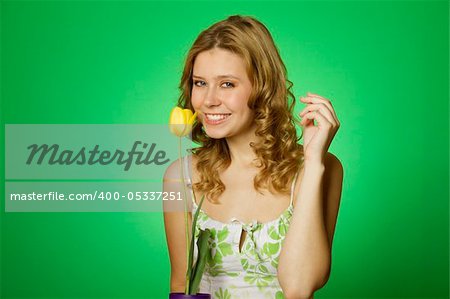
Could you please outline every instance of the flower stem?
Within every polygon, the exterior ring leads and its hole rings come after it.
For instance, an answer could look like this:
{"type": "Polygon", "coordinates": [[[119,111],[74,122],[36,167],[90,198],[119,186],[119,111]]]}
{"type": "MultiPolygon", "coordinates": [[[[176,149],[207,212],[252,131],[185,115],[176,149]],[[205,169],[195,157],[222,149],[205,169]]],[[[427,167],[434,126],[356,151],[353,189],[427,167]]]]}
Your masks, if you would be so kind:
{"type": "Polygon", "coordinates": [[[186,273],[185,294],[189,296],[190,278],[188,274],[189,272],[189,268],[192,266],[189,263],[189,249],[190,239],[189,235],[188,218],[188,213],[187,196],[185,180],[184,169],[184,165],[183,163],[181,147],[182,147],[181,137],[179,137],[179,146],[180,168],[180,172],[182,181],[185,203],[184,215],[185,221],[186,245],[186,262],[187,266],[186,273]]]}

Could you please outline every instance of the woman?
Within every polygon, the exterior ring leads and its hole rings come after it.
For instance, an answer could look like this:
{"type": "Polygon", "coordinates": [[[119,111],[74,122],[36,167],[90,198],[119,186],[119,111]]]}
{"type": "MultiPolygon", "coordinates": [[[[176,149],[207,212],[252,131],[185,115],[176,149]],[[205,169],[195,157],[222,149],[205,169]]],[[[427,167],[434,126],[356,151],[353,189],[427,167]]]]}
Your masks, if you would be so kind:
{"type": "MultiPolygon", "coordinates": [[[[164,177],[164,191],[183,192],[180,184],[169,184],[180,177],[180,167],[185,167],[192,190],[192,214],[198,208],[196,200],[205,195],[196,230],[209,228],[212,233],[209,244],[210,254],[200,287],[201,292],[209,293],[215,298],[312,298],[314,292],[327,282],[331,266],[331,248],[339,207],[343,175],[342,165],[336,157],[327,151],[340,125],[330,101],[318,95],[310,93],[299,99],[307,105],[300,113],[304,142],[299,146],[293,115],[295,99],[291,91],[292,83],[288,80],[285,66],[267,28],[255,18],[236,15],[214,24],[199,35],[188,53],[180,85],[181,93],[178,106],[198,112],[198,120],[194,125],[191,138],[201,146],[192,150],[191,163],[176,161],[167,170],[164,177]]],[[[185,227],[183,211],[164,214],[167,240],[171,265],[171,292],[183,292],[186,272],[185,227]]]]}

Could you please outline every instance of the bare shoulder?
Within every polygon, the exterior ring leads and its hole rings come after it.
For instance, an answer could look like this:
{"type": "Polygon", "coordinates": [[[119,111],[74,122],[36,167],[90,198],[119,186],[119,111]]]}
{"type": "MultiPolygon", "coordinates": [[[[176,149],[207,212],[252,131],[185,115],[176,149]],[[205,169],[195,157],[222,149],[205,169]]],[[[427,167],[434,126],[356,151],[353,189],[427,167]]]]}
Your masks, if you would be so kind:
{"type": "MultiPolygon", "coordinates": [[[[171,194],[176,194],[176,197],[181,197],[177,194],[181,194],[183,198],[185,193],[187,197],[189,209],[191,202],[191,198],[190,193],[188,189],[183,187],[183,182],[187,188],[187,182],[183,178],[182,174],[185,174],[185,178],[187,177],[186,173],[185,160],[183,159],[178,159],[171,162],[166,169],[163,178],[163,189],[164,193],[171,194]]],[[[181,204],[177,201],[164,201],[163,204],[164,211],[178,211],[180,210],[179,206],[181,204]]],[[[186,158],[191,161],[192,155],[188,155],[186,158]]],[[[188,175],[191,176],[191,174],[188,175]]]]}
{"type": "Polygon", "coordinates": [[[164,181],[166,181],[168,179],[179,179],[180,177],[180,168],[181,164],[180,159],[176,159],[178,160],[175,160],[171,163],[169,165],[166,169],[165,173],[164,174],[164,181]]]}
{"type": "Polygon", "coordinates": [[[327,230],[328,240],[329,238],[330,247],[332,247],[335,229],[341,200],[343,180],[343,168],[342,164],[338,158],[333,154],[328,152],[325,159],[325,165],[324,182],[323,186],[325,222],[327,230]]]}
{"type": "MultiPolygon", "coordinates": [[[[335,189],[334,192],[339,193],[342,186],[343,174],[343,167],[341,161],[337,157],[337,156],[327,151],[325,158],[324,189],[329,190],[330,188],[335,189]]],[[[303,178],[305,167],[301,167],[298,174],[298,178],[296,184],[296,192],[300,185],[303,178]]]]}
{"type": "Polygon", "coordinates": [[[341,178],[343,175],[343,166],[340,160],[333,154],[329,152],[327,152],[325,159],[325,176],[328,177],[332,178],[337,179],[341,178]]]}
{"type": "MultiPolygon", "coordinates": [[[[179,192],[182,186],[182,181],[180,177],[180,166],[181,168],[180,158],[170,163],[166,169],[163,178],[163,194],[170,194],[174,192],[179,192]]],[[[166,212],[177,211],[177,203],[173,201],[163,201],[163,211],[166,212]]]]}
{"type": "MultiPolygon", "coordinates": [[[[164,180],[168,179],[172,179],[179,180],[182,178],[180,177],[181,171],[181,167],[184,166],[182,163],[184,163],[184,160],[177,159],[172,162],[166,169],[165,173],[164,174],[164,180]]],[[[189,163],[190,164],[194,166],[196,165],[197,158],[193,155],[189,155],[184,158],[188,159],[189,163]]],[[[196,167],[192,167],[192,171],[194,168],[196,167]]]]}

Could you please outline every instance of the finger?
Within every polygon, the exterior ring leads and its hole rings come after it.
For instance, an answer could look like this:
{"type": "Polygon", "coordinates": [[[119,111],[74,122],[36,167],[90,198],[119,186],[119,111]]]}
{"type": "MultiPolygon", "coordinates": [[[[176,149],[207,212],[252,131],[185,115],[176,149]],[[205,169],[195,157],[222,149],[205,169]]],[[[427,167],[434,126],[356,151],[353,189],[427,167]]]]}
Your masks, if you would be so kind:
{"type": "Polygon", "coordinates": [[[325,103],[320,103],[316,104],[310,104],[306,107],[299,114],[300,117],[303,117],[304,114],[309,111],[320,111],[329,121],[331,123],[334,125],[337,123],[332,113],[326,105],[325,103]]]}
{"type": "Polygon", "coordinates": [[[317,94],[311,93],[312,92],[307,92],[307,95],[310,96],[317,97],[325,100],[327,99],[317,94]]]}
{"type": "Polygon", "coordinates": [[[332,112],[335,117],[336,115],[334,109],[330,100],[323,97],[319,95],[308,92],[307,94],[308,96],[304,98],[308,99],[307,98],[317,99],[317,100],[321,101],[327,105],[332,112]]]}
{"type": "Polygon", "coordinates": [[[307,112],[309,113],[305,114],[305,118],[313,120],[317,120],[316,121],[319,127],[332,127],[332,124],[321,112],[316,110],[317,111],[307,112]]]}
{"type": "Polygon", "coordinates": [[[311,122],[314,126],[314,119],[310,119],[306,117],[303,117],[300,122],[301,127],[302,126],[306,126],[310,124],[311,122]]]}
{"type": "Polygon", "coordinates": [[[338,119],[333,106],[332,105],[331,101],[318,95],[313,94],[309,93],[312,97],[323,101],[323,102],[328,108],[331,112],[333,116],[334,117],[336,122],[338,122],[338,119]]]}
{"type": "Polygon", "coordinates": [[[324,100],[325,101],[330,103],[330,105],[332,105],[331,101],[328,99],[324,97],[317,94],[316,94],[309,92],[308,91],[307,96],[309,96],[324,100]]]}
{"type": "Polygon", "coordinates": [[[309,104],[305,107],[302,110],[299,114],[301,116],[308,112],[316,110],[320,110],[322,111],[330,109],[323,103],[318,103],[316,104],[309,104]]]}
{"type": "MultiPolygon", "coordinates": [[[[332,108],[331,102],[327,99],[317,96],[313,95],[315,96],[302,97],[299,99],[303,102],[312,103],[322,103],[326,105],[331,112],[336,123],[338,123],[339,122],[333,107],[332,108]]],[[[308,94],[310,94],[309,92],[308,94]]]]}

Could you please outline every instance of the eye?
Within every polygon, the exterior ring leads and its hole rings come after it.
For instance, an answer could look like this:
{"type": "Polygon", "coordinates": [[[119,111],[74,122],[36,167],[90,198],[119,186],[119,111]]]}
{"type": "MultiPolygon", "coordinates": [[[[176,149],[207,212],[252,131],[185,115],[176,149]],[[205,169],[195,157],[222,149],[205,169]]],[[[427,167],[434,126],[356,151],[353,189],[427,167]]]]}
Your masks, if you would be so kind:
{"type": "Polygon", "coordinates": [[[230,82],[225,82],[221,85],[227,85],[224,87],[228,88],[230,88],[234,87],[234,84],[230,82]]]}
{"type": "Polygon", "coordinates": [[[202,85],[206,82],[198,80],[194,80],[194,85],[199,87],[204,86],[202,85]]]}

